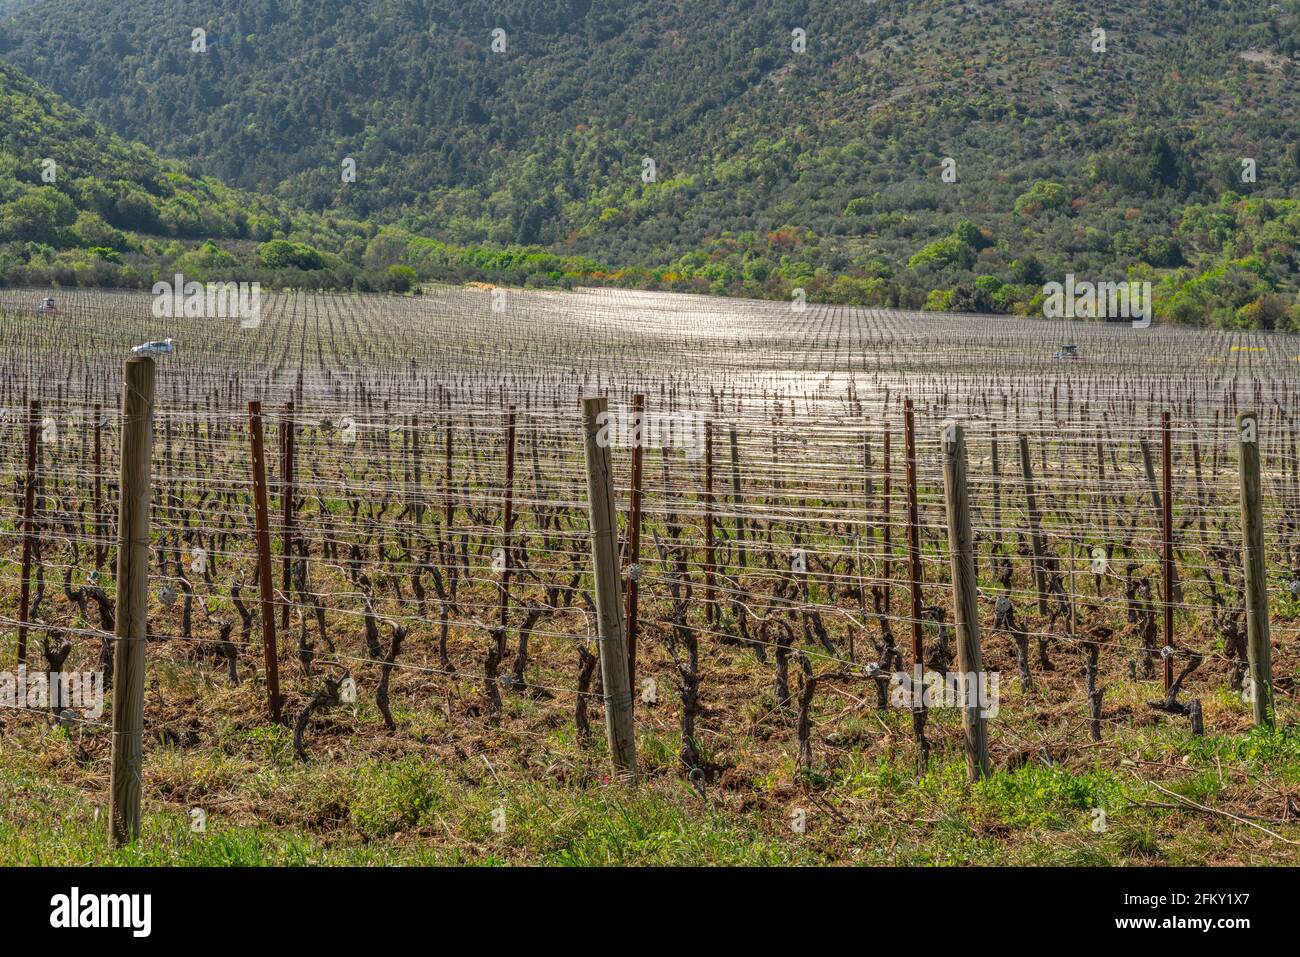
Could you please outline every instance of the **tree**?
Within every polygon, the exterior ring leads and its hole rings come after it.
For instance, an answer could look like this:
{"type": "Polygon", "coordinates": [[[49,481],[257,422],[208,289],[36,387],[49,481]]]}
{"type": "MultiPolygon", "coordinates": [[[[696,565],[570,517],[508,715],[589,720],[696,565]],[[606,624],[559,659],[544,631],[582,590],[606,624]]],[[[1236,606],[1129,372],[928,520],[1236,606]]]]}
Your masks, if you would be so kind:
{"type": "Polygon", "coordinates": [[[65,228],[72,225],[77,215],[76,209],[70,198],[52,187],[42,187],[28,191],[13,201],[0,208],[0,240],[13,241],[27,241],[56,246],[71,245],[71,236],[65,228]]]}
{"type": "Polygon", "coordinates": [[[323,255],[313,247],[305,244],[276,239],[264,244],[259,249],[259,258],[263,266],[272,269],[295,268],[306,270],[316,270],[324,267],[323,255]]]}
{"type": "Polygon", "coordinates": [[[386,273],[388,289],[393,292],[403,293],[412,289],[418,280],[418,275],[414,269],[405,265],[394,265],[389,267],[386,273]]]}
{"type": "Polygon", "coordinates": [[[1068,207],[1069,195],[1066,187],[1059,183],[1039,179],[1028,192],[1022,194],[1015,200],[1014,209],[1018,215],[1032,216],[1044,209],[1054,210],[1068,207]]]}

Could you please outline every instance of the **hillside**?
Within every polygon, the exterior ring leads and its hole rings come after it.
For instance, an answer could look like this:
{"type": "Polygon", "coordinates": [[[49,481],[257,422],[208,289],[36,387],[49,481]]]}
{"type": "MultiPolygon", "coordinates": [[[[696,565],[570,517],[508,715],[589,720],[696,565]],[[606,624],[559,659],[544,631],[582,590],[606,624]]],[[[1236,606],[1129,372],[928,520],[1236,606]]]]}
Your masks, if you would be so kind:
{"type": "MultiPolygon", "coordinates": [[[[1186,284],[1220,268],[1236,278],[1199,289],[1176,318],[1236,322],[1241,308],[1269,295],[1293,296],[1300,159],[1292,118],[1300,113],[1295,54],[1300,45],[1300,3],[1256,4],[1170,0],[1093,4],[1086,12],[1067,0],[955,4],[933,0],[860,2],[623,2],[487,0],[261,0],[50,0],[0,25],[0,54],[119,132],[191,164],[192,170],[315,209],[391,224],[458,246],[517,244],[626,266],[617,282],[784,297],[796,284],[838,301],[988,310],[1029,309],[1044,278],[1149,276],[1161,283],[1165,316],[1186,284]],[[1255,160],[1256,182],[1241,182],[1242,158],[1255,160]],[[807,31],[805,52],[792,51],[793,27],[807,31]],[[356,160],[356,182],[342,183],[341,163],[356,160]],[[195,26],[205,29],[206,51],[190,49],[195,26]],[[1272,245],[1260,262],[1238,265],[1263,243],[1272,245]],[[655,183],[641,180],[645,157],[655,160],[655,183]],[[495,28],[505,30],[505,52],[490,49],[495,28]],[[1096,27],[1106,29],[1106,51],[1094,51],[1096,27]],[[956,182],[942,179],[945,158],[953,160],[956,182]]],[[[419,249],[390,256],[427,272],[419,249]]]]}
{"type": "MultiPolygon", "coordinates": [[[[349,235],[360,235],[359,227],[303,214],[282,203],[227,188],[214,179],[187,176],[176,163],[162,159],[144,146],[127,142],[101,128],[66,103],[7,65],[0,68],[0,239],[0,276],[14,283],[77,283],[130,286],[150,283],[154,273],[178,267],[199,276],[238,273],[271,280],[292,278],[264,268],[259,256],[266,244],[288,237],[328,249],[340,249],[349,235]]],[[[332,265],[344,266],[334,255],[332,265]]]]}
{"type": "Polygon", "coordinates": [[[147,286],[178,271],[197,280],[241,279],[279,286],[399,292],[409,290],[419,277],[455,280],[490,278],[521,283],[539,276],[567,285],[584,276],[595,282],[601,270],[595,262],[532,251],[482,251],[451,247],[331,214],[311,213],[294,204],[226,186],[212,177],[186,175],[180,164],[112,134],[10,66],[0,63],[0,252],[0,285],[147,286]],[[420,272],[395,259],[419,255],[420,272]]]}

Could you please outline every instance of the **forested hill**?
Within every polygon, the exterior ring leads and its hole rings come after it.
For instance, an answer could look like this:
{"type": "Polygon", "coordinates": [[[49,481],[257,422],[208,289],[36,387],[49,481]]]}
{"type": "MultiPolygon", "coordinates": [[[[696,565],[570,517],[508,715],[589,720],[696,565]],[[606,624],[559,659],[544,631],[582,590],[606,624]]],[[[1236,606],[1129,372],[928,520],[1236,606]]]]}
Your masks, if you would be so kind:
{"type": "Polygon", "coordinates": [[[176,162],[161,159],[145,146],[124,142],[7,64],[0,63],[0,276],[11,281],[77,281],[117,285],[145,284],[162,265],[197,263],[237,267],[239,258],[208,241],[246,247],[254,256],[260,243],[291,235],[328,247],[341,247],[358,228],[302,214],[283,203],[227,188],[212,179],[188,177],[176,162]]]}
{"type": "Polygon", "coordinates": [[[1295,117],[1300,115],[1300,0],[1267,3],[1226,0],[1013,0],[960,3],[943,0],[623,0],[47,0],[0,23],[0,54],[122,134],[190,163],[193,169],[318,210],[392,223],[457,246],[521,244],[652,271],[624,271],[630,282],[780,296],[796,284],[839,301],[994,309],[1029,308],[1043,277],[1149,275],[1162,281],[1167,312],[1187,283],[1219,268],[1226,273],[1184,295],[1175,318],[1222,320],[1266,294],[1293,295],[1300,163],[1295,117]],[[355,160],[356,182],[342,182],[341,165],[355,160]]]}

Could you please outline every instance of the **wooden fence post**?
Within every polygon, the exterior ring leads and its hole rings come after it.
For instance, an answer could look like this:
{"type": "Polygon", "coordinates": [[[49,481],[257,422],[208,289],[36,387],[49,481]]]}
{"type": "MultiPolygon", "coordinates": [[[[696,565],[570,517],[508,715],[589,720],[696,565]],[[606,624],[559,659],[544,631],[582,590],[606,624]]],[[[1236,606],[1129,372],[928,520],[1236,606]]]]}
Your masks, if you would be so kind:
{"type": "Polygon", "coordinates": [[[707,419],[704,424],[705,434],[704,461],[704,536],[705,540],[704,555],[704,597],[706,620],[711,627],[717,626],[720,619],[720,613],[716,603],[715,564],[714,496],[713,485],[713,444],[712,421],[707,419]]]}
{"type": "Polygon", "coordinates": [[[453,490],[453,430],[451,414],[446,417],[444,440],[444,451],[445,457],[444,480],[445,497],[444,508],[444,524],[447,532],[449,548],[451,543],[451,530],[453,525],[455,509],[453,490]]]}
{"type": "Polygon", "coordinates": [[[635,777],[637,771],[631,694],[623,623],[618,561],[617,524],[614,505],[610,450],[607,443],[603,444],[597,439],[608,415],[605,396],[582,399],[585,451],[593,564],[598,622],[598,637],[608,743],[615,772],[635,777]]]}
{"type": "Polygon", "coordinates": [[[506,417],[507,441],[506,445],[502,521],[503,540],[499,603],[499,628],[497,634],[497,653],[504,659],[509,614],[511,569],[513,564],[512,554],[514,475],[516,443],[516,406],[509,405],[506,417]]]}
{"type": "Polygon", "coordinates": [[[736,593],[740,591],[740,575],[744,574],[747,564],[747,558],[745,549],[746,539],[746,528],[742,510],[742,485],[739,458],[737,429],[733,424],[729,429],[729,438],[732,486],[732,505],[735,510],[734,523],[734,531],[736,546],[736,562],[739,570],[736,582],[736,593]]]}
{"type": "MultiPolygon", "coordinates": [[[[1164,523],[1164,500],[1155,475],[1153,458],[1149,442],[1142,436],[1139,440],[1139,446],[1142,457],[1156,523],[1162,527],[1164,523]]],[[[1181,602],[1182,598],[1181,584],[1177,574],[1177,569],[1175,565],[1172,569],[1171,591],[1174,601],[1181,602]]]]}
{"type": "MultiPolygon", "coordinates": [[[[734,511],[734,528],[737,571],[732,587],[732,607],[736,620],[736,630],[743,640],[748,638],[746,615],[747,611],[743,600],[742,581],[747,569],[746,536],[746,525],[743,513],[742,483],[740,465],[737,428],[733,424],[729,428],[729,437],[732,490],[732,507],[734,511]]],[[[752,640],[751,647],[759,661],[766,661],[766,651],[760,640],[752,640]]]]}
{"type": "Polygon", "coordinates": [[[881,514],[882,536],[883,611],[886,618],[890,616],[892,609],[892,546],[891,517],[891,433],[887,422],[883,425],[882,473],[882,510],[881,514]]]}
{"type": "Polygon", "coordinates": [[[268,507],[261,403],[255,400],[248,402],[252,462],[251,466],[253,487],[261,614],[269,711],[273,722],[281,722],[281,705],[278,680],[278,656],[274,607],[274,585],[272,580],[268,507]]]}
{"type": "MultiPolygon", "coordinates": [[[[874,483],[872,477],[872,457],[869,431],[864,431],[862,436],[863,442],[863,511],[864,521],[862,531],[855,535],[854,550],[854,567],[859,600],[859,609],[864,629],[868,620],[866,579],[864,575],[861,553],[864,539],[870,545],[875,539],[874,483]]],[[[850,629],[850,661],[856,660],[854,644],[854,632],[850,629]]]]}
{"type": "Polygon", "coordinates": [[[926,712],[924,697],[925,668],[923,654],[923,604],[921,592],[922,572],[919,535],[919,513],[913,403],[909,397],[904,402],[904,420],[906,501],[909,587],[913,667],[913,702],[912,711],[914,735],[918,744],[917,775],[923,774],[928,766],[929,744],[925,736],[926,712]]]}
{"type": "Polygon", "coordinates": [[[94,545],[94,561],[97,572],[105,562],[107,549],[105,539],[107,532],[107,524],[104,519],[103,512],[102,479],[102,407],[97,402],[93,407],[94,423],[93,466],[94,472],[92,509],[95,540],[94,545]]]}
{"type": "Polygon", "coordinates": [[[280,488],[282,512],[282,588],[283,598],[281,614],[281,628],[287,630],[289,626],[292,582],[295,462],[294,434],[295,430],[295,404],[290,401],[285,404],[280,430],[281,450],[281,477],[280,488]]]}
{"type": "Polygon", "coordinates": [[[999,453],[999,438],[996,424],[991,424],[991,436],[990,440],[993,495],[992,507],[993,511],[993,535],[992,552],[995,556],[1000,552],[1002,528],[1001,503],[1001,475],[999,453]]]}
{"type": "Polygon", "coordinates": [[[1040,530],[1040,521],[1027,436],[1021,433],[1018,437],[1019,455],[1026,497],[1033,557],[1033,572],[1037,593],[1040,614],[1047,615],[1047,587],[1044,566],[1045,543],[1040,530]]]}
{"type": "Polygon", "coordinates": [[[122,405],[120,481],[114,656],[110,790],[110,847],[122,847],[139,837],[141,821],[143,716],[147,633],[152,440],[155,364],[149,356],[134,356],[125,361],[122,405]]]}
{"type": "Polygon", "coordinates": [[[1253,712],[1255,725],[1271,727],[1273,723],[1273,700],[1269,614],[1266,575],[1257,415],[1253,412],[1244,412],[1237,416],[1243,539],[1243,564],[1245,575],[1247,623],[1247,651],[1253,696],[1253,712]]]}
{"type": "Polygon", "coordinates": [[[943,435],[945,495],[957,638],[957,654],[963,700],[962,706],[968,776],[973,782],[989,774],[987,729],[984,704],[979,695],[983,679],[979,616],[977,601],[978,592],[968,498],[966,451],[963,429],[957,423],[947,423],[943,435]]]}
{"type": "MultiPolygon", "coordinates": [[[[1162,479],[1163,493],[1161,501],[1163,608],[1163,626],[1166,648],[1174,649],[1174,610],[1176,601],[1181,601],[1181,596],[1175,592],[1175,572],[1172,521],[1172,459],[1170,414],[1166,411],[1161,413],[1162,451],[1162,479]]],[[[1172,686],[1174,667],[1173,654],[1164,655],[1164,687],[1167,693],[1172,686]]]]}
{"type": "Polygon", "coordinates": [[[34,515],[35,493],[38,469],[40,418],[40,402],[36,400],[29,401],[24,497],[19,622],[17,637],[17,660],[20,665],[26,661],[26,649],[30,609],[30,583],[35,537],[34,515]]]}

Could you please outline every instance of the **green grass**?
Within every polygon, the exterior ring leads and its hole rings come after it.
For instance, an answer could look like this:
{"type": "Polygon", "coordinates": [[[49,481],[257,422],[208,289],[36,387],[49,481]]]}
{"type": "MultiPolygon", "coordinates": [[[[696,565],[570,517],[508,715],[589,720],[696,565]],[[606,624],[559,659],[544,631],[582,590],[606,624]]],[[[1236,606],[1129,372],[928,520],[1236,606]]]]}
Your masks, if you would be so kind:
{"type": "MultiPolygon", "coordinates": [[[[528,863],[547,865],[760,865],[817,863],[818,855],[794,841],[764,839],[755,823],[704,810],[688,793],[634,792],[617,785],[574,790],[516,783],[507,796],[494,786],[473,788],[454,782],[444,770],[418,757],[387,764],[370,763],[353,769],[295,768],[270,775],[274,785],[265,802],[294,800],[298,827],[228,822],[216,807],[209,813],[206,833],[192,833],[188,814],[182,809],[146,804],[142,838],[128,849],[108,850],[103,803],[78,788],[50,783],[29,771],[0,771],[0,866],[41,865],[247,866],[528,863]],[[306,834],[301,823],[313,824],[322,834],[306,834]]],[[[245,789],[256,793],[266,782],[251,781],[245,789]]]]}
{"type": "MultiPolygon", "coordinates": [[[[703,800],[683,781],[650,766],[671,757],[673,737],[660,734],[642,741],[648,776],[636,790],[592,774],[582,780],[523,771],[493,754],[494,766],[474,756],[458,768],[417,753],[391,760],[367,757],[350,762],[301,764],[285,757],[284,730],[263,726],[239,731],[227,729],[204,751],[154,750],[147,761],[144,832],[135,846],[113,852],[107,849],[103,787],[56,778],[48,770],[60,733],[40,735],[41,748],[26,750],[10,739],[0,743],[0,865],[126,865],[251,866],[423,864],[458,865],[806,865],[843,863],[919,865],[1121,865],[1131,863],[1213,864],[1228,850],[1258,862],[1294,862],[1283,845],[1225,819],[1152,805],[1173,800],[1116,767],[1030,764],[970,783],[960,753],[938,751],[926,774],[917,778],[906,750],[881,758],[859,756],[801,780],[785,762],[747,789],[762,799],[740,808],[715,789],[703,800]],[[190,806],[207,810],[207,833],[190,831],[190,806]],[[807,820],[805,833],[790,826],[799,809],[807,820]],[[1100,808],[1106,827],[1093,829],[1100,808]]],[[[1203,804],[1231,807],[1234,780],[1222,778],[1217,764],[1232,759],[1256,774],[1287,780],[1300,776],[1300,730],[1289,728],[1230,737],[1148,743],[1153,751],[1184,754],[1186,773],[1164,783],[1169,790],[1203,804]]]]}
{"type": "Polygon", "coordinates": [[[1222,761],[1240,765],[1248,771],[1271,771],[1286,783],[1300,783],[1300,725],[1287,725],[1272,729],[1254,728],[1242,735],[1207,736],[1200,738],[1190,738],[1181,744],[1180,751],[1195,761],[1209,765],[1222,761]]]}

